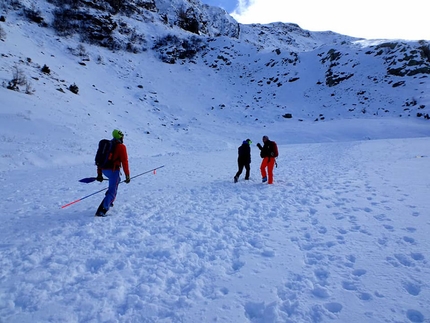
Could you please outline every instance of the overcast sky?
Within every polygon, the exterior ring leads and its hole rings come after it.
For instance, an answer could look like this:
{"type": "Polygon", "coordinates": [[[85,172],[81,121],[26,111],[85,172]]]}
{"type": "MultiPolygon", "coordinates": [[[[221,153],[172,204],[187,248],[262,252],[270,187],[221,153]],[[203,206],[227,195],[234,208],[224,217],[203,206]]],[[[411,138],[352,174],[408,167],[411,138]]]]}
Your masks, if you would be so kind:
{"type": "Polygon", "coordinates": [[[325,31],[330,30],[345,35],[373,39],[382,38],[393,39],[430,40],[428,0],[395,1],[391,0],[362,0],[358,2],[353,2],[342,0],[245,0],[200,0],[204,3],[224,8],[229,13],[239,22],[244,24],[253,23],[266,23],[282,21],[288,23],[295,23],[304,29],[315,31],[325,31]]]}

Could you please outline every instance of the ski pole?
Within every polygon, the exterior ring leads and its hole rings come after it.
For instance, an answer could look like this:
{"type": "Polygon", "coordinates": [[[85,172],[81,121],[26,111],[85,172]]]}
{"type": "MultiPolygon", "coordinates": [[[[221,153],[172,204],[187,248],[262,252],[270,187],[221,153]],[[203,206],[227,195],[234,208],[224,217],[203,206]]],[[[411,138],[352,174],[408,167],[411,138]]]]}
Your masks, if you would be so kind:
{"type": "MultiPolygon", "coordinates": [[[[156,170],[164,167],[164,165],[157,167],[152,169],[148,171],[146,171],[137,175],[130,177],[130,179],[132,179],[148,173],[150,172],[154,172],[154,174],[156,170]]],[[[120,182],[120,183],[124,182],[124,180],[120,182]]]]}
{"type": "MultiPolygon", "coordinates": [[[[105,188],[88,195],[76,200],[61,206],[61,208],[65,208],[69,206],[79,202],[85,199],[101,192],[106,190],[108,188],[105,188]]],[[[131,179],[135,178],[148,173],[150,172],[154,172],[154,174],[156,170],[164,167],[164,165],[157,167],[145,172],[141,173],[130,178],[131,179]]],[[[124,180],[119,183],[126,181],[124,180]]]]}
{"type": "MultiPolygon", "coordinates": [[[[86,183],[91,183],[95,181],[96,181],[97,177],[89,177],[81,179],[80,178],[79,182],[86,183]]],[[[165,166],[163,165],[145,172],[134,176],[129,179],[132,179],[142,175],[163,167],[165,166]]],[[[103,180],[108,180],[107,178],[103,178],[103,180]]],[[[123,181],[119,182],[122,183],[123,181]]]]}
{"type": "Polygon", "coordinates": [[[89,197],[99,193],[106,190],[108,188],[103,188],[105,189],[102,189],[98,191],[86,196],[69,203],[62,206],[61,207],[61,208],[65,208],[71,205],[81,201],[89,197]]]}

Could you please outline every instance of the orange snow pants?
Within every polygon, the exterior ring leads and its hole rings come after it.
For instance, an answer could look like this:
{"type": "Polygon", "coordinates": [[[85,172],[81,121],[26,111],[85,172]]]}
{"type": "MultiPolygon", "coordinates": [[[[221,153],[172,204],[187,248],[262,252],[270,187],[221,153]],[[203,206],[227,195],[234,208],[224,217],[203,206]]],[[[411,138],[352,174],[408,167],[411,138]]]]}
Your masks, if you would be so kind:
{"type": "Polygon", "coordinates": [[[268,177],[268,184],[273,184],[273,170],[275,163],[275,158],[271,157],[266,157],[264,158],[263,159],[260,168],[262,177],[268,177]],[[266,170],[266,166],[267,168],[267,173],[266,170]]]}

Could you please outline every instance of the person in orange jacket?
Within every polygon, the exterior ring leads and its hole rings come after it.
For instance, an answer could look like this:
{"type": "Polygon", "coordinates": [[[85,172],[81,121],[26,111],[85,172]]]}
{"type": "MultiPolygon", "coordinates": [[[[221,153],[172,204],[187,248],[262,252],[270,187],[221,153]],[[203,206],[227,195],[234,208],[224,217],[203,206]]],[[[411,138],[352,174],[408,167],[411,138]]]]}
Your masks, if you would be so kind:
{"type": "Polygon", "coordinates": [[[103,181],[103,174],[109,179],[109,186],[104,198],[97,210],[95,216],[104,217],[109,209],[113,204],[116,197],[118,186],[121,180],[120,173],[121,166],[122,166],[126,177],[124,182],[128,184],[130,181],[130,173],[129,168],[127,151],[126,147],[123,143],[124,136],[122,131],[115,129],[112,133],[113,138],[112,141],[113,146],[112,151],[112,155],[107,165],[102,168],[97,166],[97,181],[103,181]]]}

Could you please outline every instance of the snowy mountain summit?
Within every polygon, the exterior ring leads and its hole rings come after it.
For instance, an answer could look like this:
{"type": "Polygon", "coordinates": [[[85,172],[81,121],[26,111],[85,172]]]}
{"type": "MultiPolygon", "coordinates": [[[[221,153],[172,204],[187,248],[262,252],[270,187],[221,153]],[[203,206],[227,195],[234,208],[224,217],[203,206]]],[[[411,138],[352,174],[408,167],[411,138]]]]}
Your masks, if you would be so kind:
{"type": "Polygon", "coordinates": [[[241,25],[220,8],[203,5],[197,0],[1,0],[0,7],[0,181],[2,189],[0,204],[0,323],[154,322],[337,323],[430,322],[429,258],[430,132],[430,50],[428,41],[379,40],[358,39],[328,31],[310,32],[294,24],[241,25]],[[94,216],[106,190],[106,181],[78,181],[96,175],[94,159],[99,140],[112,138],[112,129],[121,129],[128,154],[131,182],[121,183],[114,204],[103,219],[94,216]],[[262,181],[258,144],[265,135],[277,143],[279,151],[272,185],[262,181]],[[238,145],[252,141],[250,179],[232,180],[237,171],[238,145]]]}

